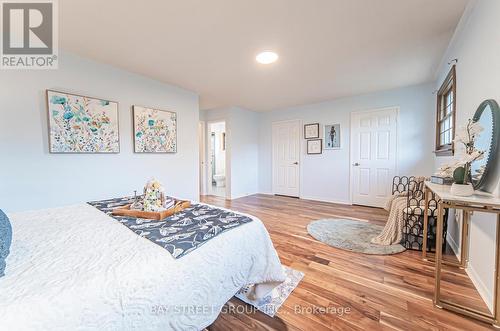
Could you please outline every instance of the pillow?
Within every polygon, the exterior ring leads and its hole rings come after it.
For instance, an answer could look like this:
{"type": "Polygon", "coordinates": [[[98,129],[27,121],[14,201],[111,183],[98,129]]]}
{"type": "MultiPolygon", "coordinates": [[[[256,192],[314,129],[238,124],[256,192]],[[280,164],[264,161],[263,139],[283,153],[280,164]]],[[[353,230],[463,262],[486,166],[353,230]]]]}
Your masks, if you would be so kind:
{"type": "Polygon", "coordinates": [[[12,238],[12,228],[9,219],[5,213],[0,209],[0,277],[4,276],[4,273],[6,265],[5,260],[8,255],[11,244],[12,238]]]}

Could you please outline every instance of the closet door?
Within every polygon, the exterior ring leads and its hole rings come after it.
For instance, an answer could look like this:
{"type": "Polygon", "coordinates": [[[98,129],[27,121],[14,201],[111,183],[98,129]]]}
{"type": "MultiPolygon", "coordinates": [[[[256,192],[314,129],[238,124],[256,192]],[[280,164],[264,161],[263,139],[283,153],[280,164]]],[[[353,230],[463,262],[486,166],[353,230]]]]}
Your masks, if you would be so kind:
{"type": "Polygon", "coordinates": [[[355,204],[379,207],[384,206],[385,202],[391,193],[391,185],[393,176],[396,174],[397,162],[397,125],[398,109],[395,108],[372,111],[351,113],[351,181],[352,203],[355,204]]]}

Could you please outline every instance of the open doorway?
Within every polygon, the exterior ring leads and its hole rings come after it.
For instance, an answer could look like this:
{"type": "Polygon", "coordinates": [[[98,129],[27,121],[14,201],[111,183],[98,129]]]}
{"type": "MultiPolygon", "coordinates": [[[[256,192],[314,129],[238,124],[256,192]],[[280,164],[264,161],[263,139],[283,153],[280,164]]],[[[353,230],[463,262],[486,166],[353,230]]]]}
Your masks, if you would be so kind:
{"type": "Polygon", "coordinates": [[[225,122],[209,122],[207,128],[209,138],[207,143],[208,153],[208,194],[222,197],[226,197],[226,127],[225,122]]]}

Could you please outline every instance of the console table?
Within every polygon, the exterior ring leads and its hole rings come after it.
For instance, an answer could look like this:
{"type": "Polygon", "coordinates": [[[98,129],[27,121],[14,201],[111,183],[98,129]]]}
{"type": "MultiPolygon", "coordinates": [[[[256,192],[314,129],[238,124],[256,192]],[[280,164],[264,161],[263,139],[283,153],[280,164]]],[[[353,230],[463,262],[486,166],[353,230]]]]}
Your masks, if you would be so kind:
{"type": "MultiPolygon", "coordinates": [[[[439,308],[443,308],[449,310],[492,324],[496,327],[500,327],[500,283],[499,278],[500,254],[500,198],[494,196],[490,194],[479,192],[469,197],[463,197],[455,196],[450,193],[450,186],[436,184],[429,182],[425,182],[425,186],[426,190],[432,191],[438,198],[437,206],[438,210],[436,236],[435,271],[435,280],[434,305],[439,308]],[[443,212],[445,208],[451,208],[464,211],[464,218],[463,223],[470,221],[469,214],[475,211],[496,214],[497,229],[496,238],[496,257],[494,295],[493,310],[492,314],[488,314],[463,305],[447,301],[441,298],[441,269],[443,261],[442,257],[443,231],[443,212]]],[[[427,237],[427,219],[424,219],[424,241],[427,237]]],[[[460,266],[464,267],[465,263],[464,254],[462,254],[460,266]]],[[[463,232],[462,234],[463,245],[467,245],[465,242],[467,238],[463,232]]],[[[429,207],[427,198],[426,201],[425,210],[426,214],[429,207]]],[[[464,247],[461,252],[464,253],[464,247]]]]}

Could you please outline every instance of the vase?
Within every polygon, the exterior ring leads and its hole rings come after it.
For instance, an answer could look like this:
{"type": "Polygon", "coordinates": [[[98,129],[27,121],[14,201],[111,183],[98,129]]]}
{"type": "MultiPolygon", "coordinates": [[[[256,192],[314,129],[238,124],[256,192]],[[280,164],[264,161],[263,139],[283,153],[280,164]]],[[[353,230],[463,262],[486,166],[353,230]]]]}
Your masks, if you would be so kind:
{"type": "Polygon", "coordinates": [[[459,196],[466,197],[470,196],[474,194],[474,189],[471,183],[465,184],[459,184],[453,183],[449,192],[453,195],[459,196]]]}

